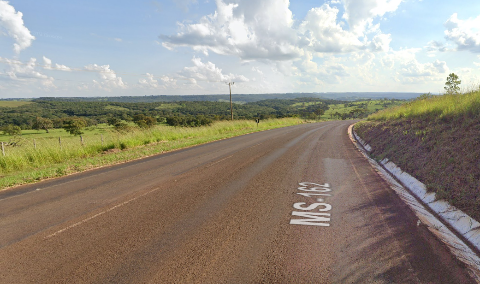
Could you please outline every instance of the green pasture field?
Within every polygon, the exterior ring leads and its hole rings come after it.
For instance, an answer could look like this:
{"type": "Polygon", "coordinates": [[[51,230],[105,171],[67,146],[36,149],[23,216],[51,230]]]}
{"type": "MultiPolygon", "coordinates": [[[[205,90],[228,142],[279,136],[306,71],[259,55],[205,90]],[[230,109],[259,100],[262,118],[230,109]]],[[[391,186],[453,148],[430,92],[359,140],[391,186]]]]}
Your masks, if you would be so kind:
{"type": "Polygon", "coordinates": [[[161,105],[155,108],[156,109],[173,109],[181,107],[181,105],[176,103],[162,103],[161,105]]]}
{"type": "Polygon", "coordinates": [[[322,102],[301,102],[293,104],[290,106],[294,107],[305,108],[311,105],[322,104],[322,102]]]}
{"type": "MultiPolygon", "coordinates": [[[[380,110],[390,107],[394,106],[398,106],[406,102],[405,101],[387,100],[362,100],[358,101],[349,101],[344,103],[336,104],[329,104],[329,109],[318,119],[325,120],[338,119],[333,117],[333,113],[339,112],[340,114],[344,113],[348,113],[353,110],[360,107],[360,108],[367,107],[367,113],[374,113],[380,110]]],[[[299,102],[291,105],[292,106],[303,110],[309,106],[320,104],[322,102],[299,102]]]]}
{"type": "Polygon", "coordinates": [[[108,110],[112,110],[125,111],[129,111],[129,109],[123,107],[110,105],[108,106],[106,106],[105,109],[108,110]]]}
{"type": "MultiPolygon", "coordinates": [[[[22,130],[20,138],[25,140],[42,139],[58,139],[59,137],[63,138],[65,137],[70,139],[71,135],[63,129],[49,129],[49,134],[44,130],[22,130]]],[[[84,134],[81,136],[86,137],[103,134],[112,131],[114,128],[105,124],[99,124],[96,126],[88,127],[83,130],[84,134]]],[[[13,136],[5,135],[4,136],[3,132],[0,132],[0,141],[6,142],[13,138],[11,137],[13,136]]]]}
{"type": "Polygon", "coordinates": [[[258,126],[254,121],[241,120],[216,122],[210,126],[192,128],[174,127],[161,125],[145,130],[134,128],[127,132],[118,132],[104,125],[97,128],[91,128],[82,135],[83,145],[79,136],[66,135],[64,130],[51,130],[48,134],[43,131],[24,131],[25,135],[13,138],[9,136],[1,136],[0,141],[8,141],[12,139],[18,142],[18,146],[5,146],[5,157],[0,152],[0,189],[26,183],[30,183],[48,178],[57,177],[98,167],[120,163],[169,151],[254,132],[300,124],[304,121],[297,118],[263,120],[258,126]]]}
{"type": "Polygon", "coordinates": [[[12,101],[0,100],[0,107],[17,107],[25,105],[31,104],[34,102],[26,101],[12,101]]]}
{"type": "Polygon", "coordinates": [[[343,113],[347,113],[354,109],[362,106],[366,104],[367,105],[367,109],[369,113],[374,113],[378,111],[383,109],[401,105],[407,102],[403,101],[379,100],[366,100],[364,101],[359,101],[349,102],[347,107],[345,107],[345,104],[333,104],[328,106],[330,107],[321,117],[321,119],[331,119],[331,114],[336,112],[343,113]]]}

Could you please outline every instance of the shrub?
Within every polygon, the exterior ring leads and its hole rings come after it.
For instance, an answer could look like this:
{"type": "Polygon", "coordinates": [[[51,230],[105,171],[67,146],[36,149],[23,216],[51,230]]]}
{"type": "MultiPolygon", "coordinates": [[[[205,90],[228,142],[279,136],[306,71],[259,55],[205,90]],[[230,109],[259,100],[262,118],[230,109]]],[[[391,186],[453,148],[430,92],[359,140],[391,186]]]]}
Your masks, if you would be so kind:
{"type": "Polygon", "coordinates": [[[11,136],[17,135],[21,135],[21,128],[19,126],[13,125],[10,124],[2,128],[4,135],[13,135],[11,136]]]}
{"type": "Polygon", "coordinates": [[[139,115],[135,115],[133,119],[134,123],[141,128],[149,128],[153,127],[156,123],[157,122],[155,118],[148,116],[143,115],[145,114],[137,114],[139,115]]]}
{"type": "Polygon", "coordinates": [[[73,135],[79,135],[83,134],[82,129],[86,127],[87,123],[86,122],[83,118],[72,118],[70,119],[65,121],[64,124],[63,128],[68,132],[73,135]]]}
{"type": "Polygon", "coordinates": [[[171,116],[166,118],[166,122],[168,125],[178,127],[176,126],[189,127],[194,127],[207,126],[212,124],[213,120],[211,118],[201,115],[197,115],[199,116],[171,116]]]}

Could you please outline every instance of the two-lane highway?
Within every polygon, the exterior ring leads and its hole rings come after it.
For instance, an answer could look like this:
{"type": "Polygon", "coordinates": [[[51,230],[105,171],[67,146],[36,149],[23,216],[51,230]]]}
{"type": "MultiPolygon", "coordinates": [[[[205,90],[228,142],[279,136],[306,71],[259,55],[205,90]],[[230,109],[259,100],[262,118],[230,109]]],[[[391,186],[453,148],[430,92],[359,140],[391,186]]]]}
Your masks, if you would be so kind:
{"type": "Polygon", "coordinates": [[[351,122],[339,121],[295,126],[241,136],[114,166],[0,192],[0,283],[337,283],[472,283],[465,269],[425,227],[417,225],[417,219],[359,153],[348,138],[347,129],[351,122]]]}

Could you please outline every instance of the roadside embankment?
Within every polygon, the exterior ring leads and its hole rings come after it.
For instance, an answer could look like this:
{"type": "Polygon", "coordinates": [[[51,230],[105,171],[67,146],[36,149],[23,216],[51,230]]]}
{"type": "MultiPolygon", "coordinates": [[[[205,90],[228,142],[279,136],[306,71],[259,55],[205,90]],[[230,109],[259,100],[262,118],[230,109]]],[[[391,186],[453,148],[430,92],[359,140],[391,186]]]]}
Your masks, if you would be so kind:
{"type": "Polygon", "coordinates": [[[479,281],[480,277],[480,223],[476,220],[480,220],[480,123],[480,90],[466,94],[435,96],[425,96],[396,108],[388,109],[372,115],[354,126],[356,134],[351,134],[363,145],[361,150],[387,179],[391,180],[392,187],[397,193],[416,213],[420,221],[417,225],[423,223],[449,247],[454,255],[466,264],[473,277],[479,281]],[[401,190],[403,186],[409,190],[401,190]]]}
{"type": "Polygon", "coordinates": [[[355,125],[355,131],[364,141],[372,147],[370,155],[378,161],[387,158],[403,170],[425,184],[427,192],[434,192],[437,200],[446,200],[450,204],[463,211],[475,219],[480,221],[480,91],[466,94],[425,97],[396,108],[382,111],[355,125]]]}
{"type": "Polygon", "coordinates": [[[424,225],[438,238],[448,247],[451,252],[457,259],[465,264],[469,273],[476,282],[480,283],[480,223],[444,200],[437,200],[434,192],[427,192],[425,185],[397,166],[386,158],[378,162],[371,158],[370,153],[373,148],[369,145],[353,131],[353,125],[350,125],[348,132],[352,141],[369,162],[377,171],[380,176],[386,181],[404,203],[408,205],[418,218],[417,226],[424,225]]]}

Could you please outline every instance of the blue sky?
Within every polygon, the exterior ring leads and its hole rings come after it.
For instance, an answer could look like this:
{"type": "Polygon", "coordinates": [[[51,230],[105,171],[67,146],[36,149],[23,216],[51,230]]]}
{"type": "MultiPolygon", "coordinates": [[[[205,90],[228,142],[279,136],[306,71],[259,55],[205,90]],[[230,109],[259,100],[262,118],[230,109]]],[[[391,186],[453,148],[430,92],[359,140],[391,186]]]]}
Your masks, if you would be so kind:
{"type": "Polygon", "coordinates": [[[183,95],[228,93],[226,82],[235,82],[233,93],[334,92],[370,91],[375,92],[442,92],[448,74],[454,72],[459,76],[465,89],[480,86],[480,1],[386,0],[334,0],[326,1],[246,0],[78,1],[0,0],[0,98],[55,96],[183,95]]]}

